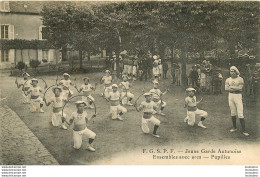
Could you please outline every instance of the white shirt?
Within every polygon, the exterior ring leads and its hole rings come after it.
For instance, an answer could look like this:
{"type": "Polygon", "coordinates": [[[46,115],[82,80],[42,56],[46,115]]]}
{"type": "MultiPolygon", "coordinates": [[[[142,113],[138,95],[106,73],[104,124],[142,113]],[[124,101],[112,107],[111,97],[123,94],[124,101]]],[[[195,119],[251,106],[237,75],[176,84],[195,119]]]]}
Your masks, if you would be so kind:
{"type": "Polygon", "coordinates": [[[31,92],[31,96],[40,96],[40,94],[42,91],[42,89],[38,86],[36,87],[30,87],[29,92],[31,92]]]}
{"type": "Polygon", "coordinates": [[[225,90],[229,90],[230,87],[241,87],[241,91],[240,89],[241,92],[244,84],[244,81],[242,77],[239,76],[235,78],[229,77],[230,78],[226,79],[225,86],[225,90]]]}
{"type": "Polygon", "coordinates": [[[115,91],[117,92],[109,92],[109,96],[111,101],[116,101],[120,99],[120,95],[119,91],[115,91]]]}
{"type": "Polygon", "coordinates": [[[160,99],[160,97],[163,93],[160,91],[161,90],[157,88],[157,89],[154,88],[150,90],[150,94],[151,92],[152,94],[153,99],[160,99]]]}
{"type": "Polygon", "coordinates": [[[105,84],[111,84],[112,80],[112,76],[103,76],[102,80],[104,83],[105,84]]]}
{"type": "Polygon", "coordinates": [[[126,82],[124,81],[119,84],[123,87],[123,91],[129,90],[130,86],[130,84],[127,80],[126,82]]]}
{"type": "Polygon", "coordinates": [[[140,108],[144,109],[143,110],[143,112],[149,113],[153,113],[154,111],[154,107],[156,107],[156,104],[152,101],[149,103],[145,101],[144,101],[140,104],[140,108]]]}
{"type": "Polygon", "coordinates": [[[93,86],[90,84],[85,85],[87,84],[83,84],[82,86],[81,84],[80,90],[81,88],[83,92],[91,92],[93,90],[93,86]]]}
{"type": "Polygon", "coordinates": [[[61,83],[64,87],[65,86],[69,88],[71,84],[71,80],[69,79],[67,80],[63,79],[60,81],[60,85],[61,83]]]}

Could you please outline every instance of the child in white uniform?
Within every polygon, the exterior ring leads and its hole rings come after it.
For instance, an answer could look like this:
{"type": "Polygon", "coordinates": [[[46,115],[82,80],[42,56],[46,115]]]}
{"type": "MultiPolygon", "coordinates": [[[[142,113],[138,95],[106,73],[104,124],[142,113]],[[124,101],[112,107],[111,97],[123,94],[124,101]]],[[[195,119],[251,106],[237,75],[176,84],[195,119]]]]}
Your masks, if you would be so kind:
{"type": "Polygon", "coordinates": [[[152,99],[156,105],[157,109],[156,109],[158,114],[162,115],[166,115],[163,113],[162,112],[164,109],[166,105],[166,103],[167,102],[161,101],[161,97],[167,93],[168,89],[164,92],[160,92],[162,91],[158,88],[159,86],[159,84],[157,80],[153,81],[153,86],[154,88],[150,90],[150,93],[152,93],[152,99]]]}
{"type": "Polygon", "coordinates": [[[29,78],[31,76],[26,72],[21,75],[24,77],[24,83],[22,84],[18,84],[17,79],[15,82],[17,86],[18,90],[22,85],[22,93],[23,99],[23,103],[26,104],[30,103],[30,101],[29,103],[30,99],[28,95],[25,95],[25,94],[29,89],[31,86],[31,82],[29,78]]]}
{"type": "MultiPolygon", "coordinates": [[[[53,88],[52,87],[53,94],[54,92],[54,97],[52,97],[50,102],[48,102],[47,104],[45,96],[43,99],[46,105],[47,106],[51,105],[50,114],[51,121],[53,126],[56,127],[60,127],[66,130],[68,128],[64,125],[64,121],[62,121],[62,108],[66,100],[61,93],[62,91],[63,90],[59,87],[57,86],[53,88]]],[[[67,115],[63,114],[64,117],[67,115]]]]}
{"type": "Polygon", "coordinates": [[[110,74],[110,72],[111,71],[107,70],[105,71],[106,75],[102,77],[101,82],[104,83],[104,89],[102,94],[100,95],[102,96],[107,99],[108,99],[108,95],[112,88],[111,89],[112,77],[110,74]]]}
{"type": "Polygon", "coordinates": [[[87,104],[87,108],[93,109],[94,108],[93,103],[96,100],[91,96],[91,92],[95,90],[95,88],[89,83],[89,79],[88,77],[84,77],[83,79],[84,83],[85,84],[81,85],[80,89],[78,90],[77,86],[75,84],[75,87],[79,93],[82,91],[84,92],[82,93],[86,96],[82,96],[82,101],[83,101],[87,104]]]}
{"type": "Polygon", "coordinates": [[[187,106],[187,115],[185,119],[184,118],[184,122],[191,126],[194,126],[195,122],[195,116],[198,115],[202,118],[201,119],[198,124],[198,126],[202,128],[206,128],[203,124],[202,122],[205,120],[208,114],[204,111],[197,108],[197,103],[198,105],[201,101],[201,99],[198,103],[196,100],[196,96],[194,96],[196,90],[193,88],[187,88],[186,91],[187,91],[189,96],[185,98],[185,102],[184,107],[186,108],[187,106]]]}
{"type": "Polygon", "coordinates": [[[28,90],[26,95],[30,94],[31,104],[31,112],[34,113],[38,111],[38,109],[40,113],[41,113],[45,112],[42,110],[43,104],[43,100],[40,96],[41,92],[42,94],[42,90],[38,85],[37,87],[38,81],[38,80],[34,78],[32,80],[31,78],[31,83],[32,87],[28,88],[30,89],[28,90]]]}
{"type": "Polygon", "coordinates": [[[128,111],[127,110],[127,109],[120,105],[120,94],[118,90],[118,86],[115,84],[113,84],[112,87],[112,92],[109,92],[108,100],[110,101],[110,113],[113,120],[118,119],[122,121],[123,120],[121,116],[128,111]]]}
{"type": "Polygon", "coordinates": [[[64,79],[63,79],[59,82],[59,86],[60,85],[64,86],[62,87],[63,91],[62,92],[65,98],[67,99],[72,96],[73,92],[70,88],[70,86],[74,85],[73,84],[71,80],[70,79],[70,75],[68,73],[64,73],[63,75],[64,79]]]}
{"type": "Polygon", "coordinates": [[[90,151],[94,152],[95,150],[91,145],[93,142],[96,136],[96,135],[94,132],[87,128],[87,122],[91,119],[95,117],[97,115],[94,115],[90,118],[87,117],[87,112],[83,110],[86,105],[87,104],[83,101],[77,101],[76,103],[77,111],[72,113],[72,118],[71,118],[68,123],[64,117],[61,119],[70,125],[74,122],[73,134],[74,146],[72,146],[76,149],[80,149],[82,145],[82,136],[85,135],[89,140],[88,144],[86,149],[90,151]]]}
{"type": "Polygon", "coordinates": [[[142,102],[138,108],[136,109],[139,111],[143,111],[142,122],[142,130],[144,133],[148,133],[150,132],[149,125],[147,124],[152,123],[154,126],[153,132],[152,134],[153,136],[158,138],[160,137],[157,133],[157,129],[158,129],[160,125],[160,121],[156,118],[153,115],[156,109],[156,105],[152,100],[152,94],[150,93],[145,93],[144,95],[146,100],[142,102]]]}
{"type": "Polygon", "coordinates": [[[123,77],[122,75],[123,81],[118,85],[121,86],[122,90],[121,94],[122,102],[123,105],[127,104],[131,106],[134,105],[131,102],[134,97],[134,93],[133,95],[130,91],[130,87],[133,86],[129,83],[128,78],[128,76],[127,75],[123,75],[123,77]]]}

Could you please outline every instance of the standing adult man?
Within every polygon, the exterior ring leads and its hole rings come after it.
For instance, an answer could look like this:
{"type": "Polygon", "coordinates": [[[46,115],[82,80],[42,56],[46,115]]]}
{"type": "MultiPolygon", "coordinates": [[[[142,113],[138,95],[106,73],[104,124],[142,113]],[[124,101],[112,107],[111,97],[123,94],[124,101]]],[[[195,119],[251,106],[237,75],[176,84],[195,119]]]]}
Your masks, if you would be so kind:
{"type": "Polygon", "coordinates": [[[238,117],[240,121],[242,128],[242,132],[245,136],[249,136],[245,129],[245,122],[243,112],[242,93],[243,86],[244,84],[244,79],[239,76],[240,74],[239,70],[234,66],[233,65],[230,69],[230,73],[231,77],[227,78],[225,84],[225,90],[229,92],[229,94],[228,99],[231,112],[231,116],[233,127],[230,131],[230,132],[234,132],[237,131],[236,122],[236,117],[238,117]]]}

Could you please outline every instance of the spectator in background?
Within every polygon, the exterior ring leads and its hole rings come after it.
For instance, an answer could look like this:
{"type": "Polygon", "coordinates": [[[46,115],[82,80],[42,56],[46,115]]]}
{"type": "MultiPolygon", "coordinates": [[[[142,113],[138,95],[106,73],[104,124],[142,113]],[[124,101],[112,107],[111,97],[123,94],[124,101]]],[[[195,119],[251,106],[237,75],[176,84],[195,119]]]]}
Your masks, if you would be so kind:
{"type": "Polygon", "coordinates": [[[175,84],[176,80],[175,75],[175,70],[176,66],[174,62],[172,62],[171,67],[171,72],[172,80],[172,84],[175,84]]]}
{"type": "Polygon", "coordinates": [[[163,68],[163,78],[166,79],[167,79],[167,77],[168,65],[167,61],[163,60],[162,66],[163,68]]]}
{"type": "Polygon", "coordinates": [[[211,78],[212,72],[212,63],[211,65],[210,61],[206,61],[205,67],[206,79],[206,91],[209,92],[212,90],[211,84],[212,86],[211,81],[212,83],[212,76],[211,78]]]}
{"type": "Polygon", "coordinates": [[[249,91],[250,96],[252,93],[252,81],[253,75],[252,77],[252,72],[250,64],[246,64],[246,67],[244,77],[245,93],[246,95],[249,91]]]}
{"type": "Polygon", "coordinates": [[[177,63],[175,63],[175,77],[176,85],[179,86],[180,86],[181,82],[181,68],[179,64],[177,63]]]}
{"type": "Polygon", "coordinates": [[[206,90],[206,74],[205,67],[205,63],[202,63],[201,67],[200,82],[200,87],[202,92],[205,92],[206,90]]]}
{"type": "Polygon", "coordinates": [[[253,75],[252,82],[253,89],[253,93],[256,99],[257,97],[258,99],[259,92],[260,82],[259,71],[255,71],[253,75]]]}
{"type": "Polygon", "coordinates": [[[215,94],[222,93],[221,89],[222,83],[223,78],[221,73],[221,69],[216,68],[216,69],[213,70],[212,77],[212,82],[213,94],[215,94]]]}
{"type": "Polygon", "coordinates": [[[193,67],[192,65],[192,70],[190,72],[189,76],[192,87],[196,89],[197,91],[198,85],[198,79],[199,77],[196,65],[194,65],[193,67]]]}

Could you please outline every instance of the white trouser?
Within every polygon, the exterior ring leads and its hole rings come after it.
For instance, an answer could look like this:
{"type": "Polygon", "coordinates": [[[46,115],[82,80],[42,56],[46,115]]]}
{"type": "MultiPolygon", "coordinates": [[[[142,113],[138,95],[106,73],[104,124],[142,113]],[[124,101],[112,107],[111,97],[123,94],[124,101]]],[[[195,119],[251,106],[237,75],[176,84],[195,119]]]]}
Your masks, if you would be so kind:
{"type": "Polygon", "coordinates": [[[123,72],[124,74],[128,74],[128,69],[129,65],[124,65],[124,69],[123,72]]]}
{"type": "Polygon", "coordinates": [[[128,65],[128,69],[127,72],[128,74],[132,74],[133,68],[133,66],[132,65],[128,65]]]}
{"type": "Polygon", "coordinates": [[[122,112],[123,114],[127,112],[127,109],[124,107],[120,105],[116,106],[110,106],[110,112],[112,119],[116,119],[117,118],[119,113],[122,112]]]}
{"type": "Polygon", "coordinates": [[[194,126],[195,122],[195,116],[198,115],[198,116],[206,118],[208,114],[206,111],[201,110],[197,109],[196,111],[187,111],[187,116],[188,117],[184,118],[188,120],[188,125],[193,126],[194,126]]]}
{"type": "Polygon", "coordinates": [[[89,94],[86,98],[86,96],[82,96],[82,101],[84,101],[87,105],[85,106],[90,107],[91,106],[90,102],[94,102],[96,100],[90,95],[89,94]]]}
{"type": "Polygon", "coordinates": [[[132,70],[132,74],[136,76],[137,72],[137,66],[133,66],[132,70]]]}
{"type": "Polygon", "coordinates": [[[103,96],[108,99],[109,95],[109,93],[112,89],[112,86],[106,87],[105,85],[104,90],[103,96]]]}
{"type": "Polygon", "coordinates": [[[29,95],[26,96],[23,91],[22,93],[23,99],[23,103],[29,103],[30,100],[29,95]]]}
{"type": "Polygon", "coordinates": [[[69,92],[72,96],[73,92],[70,90],[62,90],[63,97],[67,99],[69,99],[69,92]]]}
{"type": "Polygon", "coordinates": [[[231,112],[231,116],[238,116],[238,118],[244,118],[243,111],[243,105],[242,98],[242,94],[239,94],[229,93],[228,99],[229,103],[229,105],[231,112]]]}
{"type": "Polygon", "coordinates": [[[160,125],[160,121],[156,118],[154,116],[150,117],[152,118],[146,119],[142,117],[142,131],[145,133],[149,133],[150,131],[149,124],[152,124],[154,126],[155,125],[159,126],[160,125]]]}
{"type": "Polygon", "coordinates": [[[40,109],[40,104],[44,104],[43,99],[40,97],[36,98],[38,99],[32,99],[31,97],[31,112],[35,112],[40,109]]]}
{"type": "MultiPolygon", "coordinates": [[[[52,124],[54,127],[58,127],[62,125],[63,124],[62,121],[62,111],[55,113],[51,110],[51,116],[52,124]]],[[[63,117],[66,117],[66,114],[63,114],[63,117]]]]}
{"type": "Polygon", "coordinates": [[[158,102],[154,102],[156,105],[156,110],[158,111],[162,108],[160,107],[165,107],[167,105],[166,102],[159,100],[158,102]]]}
{"type": "Polygon", "coordinates": [[[132,94],[132,93],[128,91],[129,92],[121,92],[121,98],[124,98],[122,100],[122,104],[125,105],[128,101],[129,98],[133,99],[134,98],[134,94],[132,94]]]}
{"type": "Polygon", "coordinates": [[[77,149],[79,149],[81,147],[82,143],[82,136],[84,135],[89,139],[95,139],[96,135],[95,133],[86,127],[84,130],[78,131],[73,131],[73,132],[74,148],[77,149]]]}

